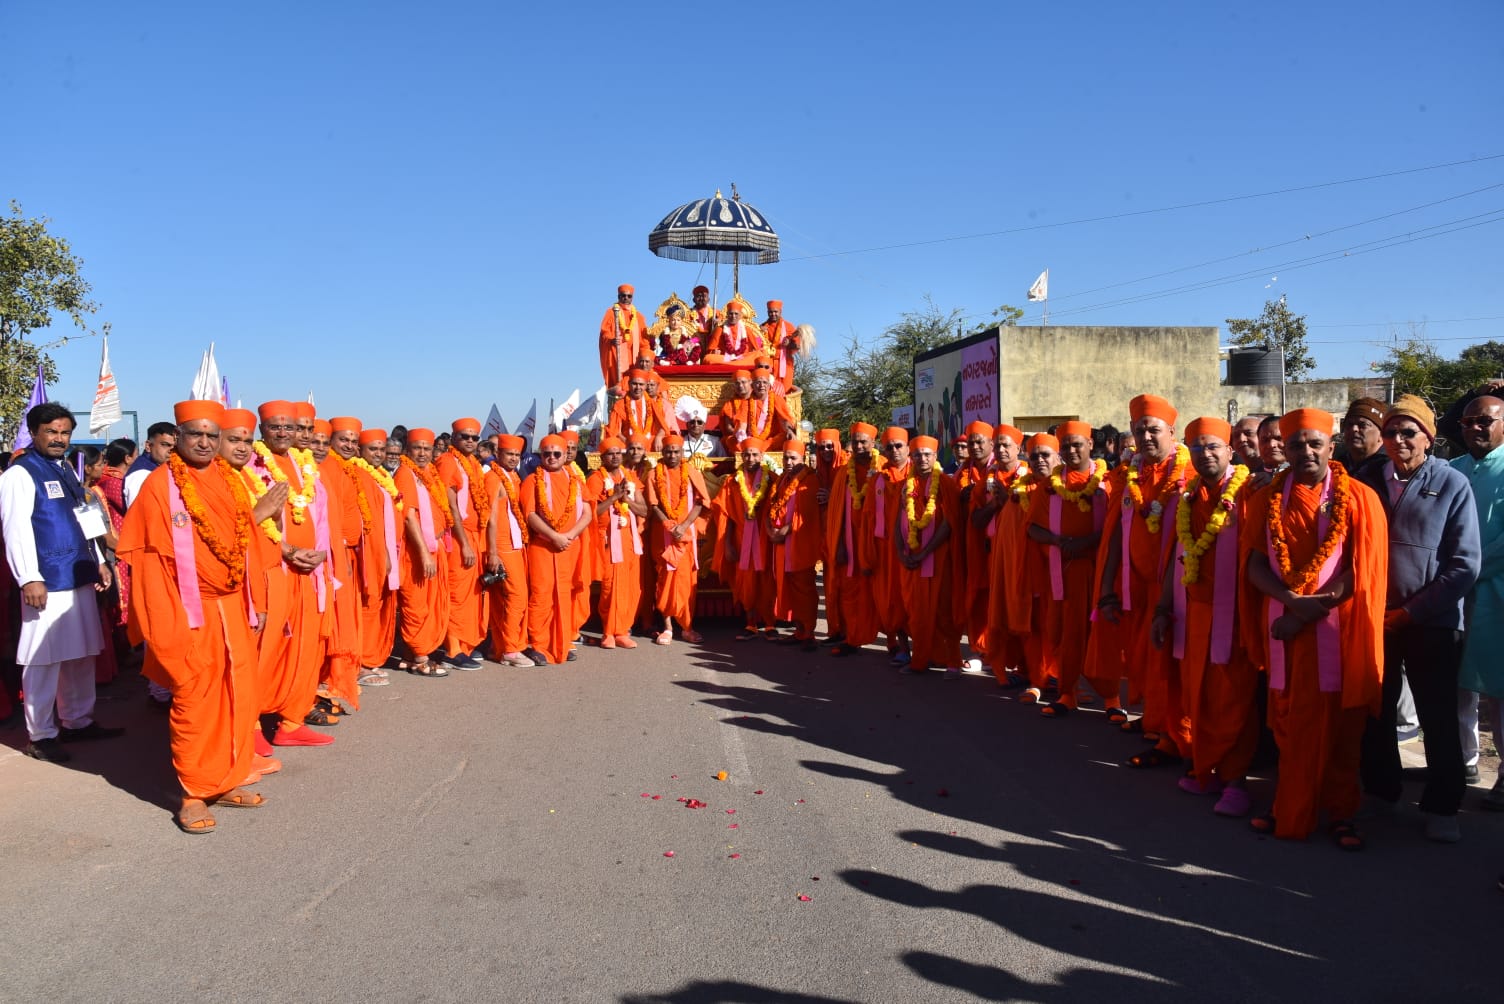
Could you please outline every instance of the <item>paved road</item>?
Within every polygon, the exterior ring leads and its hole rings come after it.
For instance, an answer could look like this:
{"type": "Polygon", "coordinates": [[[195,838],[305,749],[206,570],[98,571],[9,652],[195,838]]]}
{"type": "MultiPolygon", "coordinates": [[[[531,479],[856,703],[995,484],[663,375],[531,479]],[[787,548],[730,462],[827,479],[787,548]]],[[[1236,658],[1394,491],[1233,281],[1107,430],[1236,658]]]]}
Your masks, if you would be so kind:
{"type": "Polygon", "coordinates": [[[0,735],[0,843],[7,872],[0,935],[6,948],[0,999],[43,1000],[762,1002],[1156,999],[1177,988],[1201,1000],[1430,1000],[1472,990],[1488,998],[1504,905],[1493,879],[1504,867],[1504,818],[1468,810],[1460,846],[1427,845],[1413,816],[1371,822],[1364,854],[1342,854],[1322,837],[1301,845],[1258,838],[1175,788],[1173,770],[1137,773],[1116,765],[1140,746],[1092,712],[1047,722],[982,678],[896,677],[878,652],[842,661],[759,643],[736,644],[722,628],[705,647],[586,653],[575,666],[519,671],[496,667],[435,681],[395,675],[324,749],[288,751],[285,771],[259,786],[271,803],[257,811],[220,810],[220,831],[202,838],[179,835],[169,820],[174,798],[160,716],[146,709],[137,679],[114,684],[100,716],[132,729],[122,741],[81,747],[68,767],[39,764],[14,752],[25,740],[14,725],[0,735]]]}

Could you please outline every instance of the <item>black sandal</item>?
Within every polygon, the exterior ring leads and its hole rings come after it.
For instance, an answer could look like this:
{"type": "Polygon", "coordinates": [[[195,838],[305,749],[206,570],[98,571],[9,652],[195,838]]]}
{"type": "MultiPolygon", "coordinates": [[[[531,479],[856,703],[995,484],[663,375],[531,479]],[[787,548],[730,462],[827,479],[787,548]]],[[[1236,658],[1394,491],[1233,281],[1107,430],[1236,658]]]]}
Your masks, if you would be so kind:
{"type": "Polygon", "coordinates": [[[1123,763],[1129,767],[1139,769],[1147,769],[1183,763],[1183,759],[1180,755],[1163,750],[1156,747],[1130,757],[1123,763]]]}
{"type": "Polygon", "coordinates": [[[447,677],[449,674],[447,669],[429,660],[425,659],[412,663],[408,668],[408,672],[421,677],[434,678],[447,677]]]}
{"type": "Polygon", "coordinates": [[[334,717],[318,707],[314,707],[305,717],[303,721],[305,725],[309,725],[325,727],[334,726],[339,724],[338,718],[334,717]]]}

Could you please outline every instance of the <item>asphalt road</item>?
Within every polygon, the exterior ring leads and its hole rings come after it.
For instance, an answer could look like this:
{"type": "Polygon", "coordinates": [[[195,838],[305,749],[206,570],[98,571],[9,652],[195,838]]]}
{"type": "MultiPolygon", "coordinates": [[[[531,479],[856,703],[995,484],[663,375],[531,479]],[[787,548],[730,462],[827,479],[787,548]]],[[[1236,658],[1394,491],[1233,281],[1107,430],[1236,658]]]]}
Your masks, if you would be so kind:
{"type": "Polygon", "coordinates": [[[1437,1000],[1496,987],[1490,951],[1504,931],[1504,818],[1474,810],[1481,787],[1470,792],[1459,846],[1428,845],[1413,814],[1367,822],[1368,850],[1343,854],[1321,835],[1301,844],[1261,838],[1176,788],[1174,768],[1139,773],[1117,765],[1142,746],[1091,711],[1049,722],[983,678],[897,677],[877,650],[846,661],[730,637],[729,627],[708,628],[708,645],[585,653],[570,667],[483,671],[430,680],[398,674],[338,728],[331,748],[284,751],[285,770],[258,786],[270,803],[257,811],[221,809],[213,836],[181,836],[169,819],[176,797],[166,755],[164,716],[147,709],[139,679],[118,680],[100,703],[100,719],[131,729],[117,742],[76,746],[71,765],[45,765],[19,755],[25,734],[14,723],[0,734],[0,851],[6,868],[0,998],[17,1001],[444,1001],[767,1002],[1155,999],[1179,990],[1194,1000],[1437,1000]]]}

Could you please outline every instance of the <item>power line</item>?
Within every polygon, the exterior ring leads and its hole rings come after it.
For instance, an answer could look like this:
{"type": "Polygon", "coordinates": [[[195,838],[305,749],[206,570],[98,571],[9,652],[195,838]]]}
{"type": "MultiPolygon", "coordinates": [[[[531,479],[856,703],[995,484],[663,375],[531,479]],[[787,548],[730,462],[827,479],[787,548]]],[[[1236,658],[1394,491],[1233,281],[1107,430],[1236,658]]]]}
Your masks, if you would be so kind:
{"type": "Polygon", "coordinates": [[[1308,324],[1307,328],[1356,327],[1376,327],[1390,325],[1417,325],[1474,322],[1504,320],[1504,315],[1494,316],[1463,318],[1424,319],[1365,322],[1328,322],[1308,324]]]}
{"type": "Polygon", "coordinates": [[[1257,193],[1232,196],[1162,207],[1049,223],[1037,224],[981,233],[945,237],[866,248],[807,255],[782,260],[791,262],[909,248],[951,242],[982,239],[1000,236],[1117,220],[1290,194],[1395,177],[1504,158],[1502,153],[1353,178],[1297,186],[1257,193]]]}

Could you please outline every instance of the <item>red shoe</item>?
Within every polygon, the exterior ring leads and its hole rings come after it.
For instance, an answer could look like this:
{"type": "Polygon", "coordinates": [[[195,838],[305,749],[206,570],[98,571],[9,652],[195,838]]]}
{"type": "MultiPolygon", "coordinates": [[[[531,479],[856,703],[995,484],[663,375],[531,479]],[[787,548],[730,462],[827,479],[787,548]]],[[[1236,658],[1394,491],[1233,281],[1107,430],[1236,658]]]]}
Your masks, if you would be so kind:
{"type": "Polygon", "coordinates": [[[271,745],[268,741],[259,725],[254,729],[254,741],[255,747],[254,751],[256,755],[268,757],[272,754],[273,750],[271,745]]]}
{"type": "Polygon", "coordinates": [[[272,741],[272,745],[279,746],[299,747],[308,746],[325,746],[334,742],[334,737],[318,733],[306,726],[301,725],[291,731],[279,728],[275,737],[272,741]]]}

